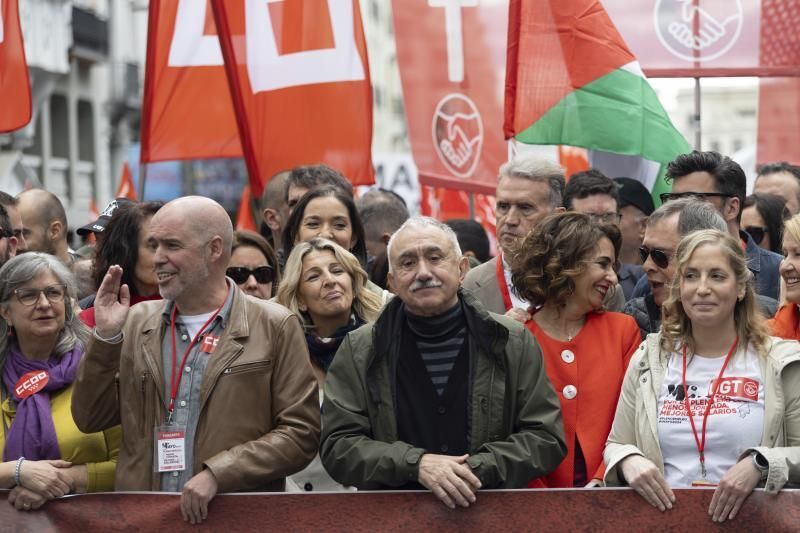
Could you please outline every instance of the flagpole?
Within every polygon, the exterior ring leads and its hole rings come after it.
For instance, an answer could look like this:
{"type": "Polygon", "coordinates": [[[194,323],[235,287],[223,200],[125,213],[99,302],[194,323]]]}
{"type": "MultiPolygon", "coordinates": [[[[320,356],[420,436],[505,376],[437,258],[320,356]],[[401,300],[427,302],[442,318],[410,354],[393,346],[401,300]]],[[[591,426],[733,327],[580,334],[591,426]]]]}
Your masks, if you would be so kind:
{"type": "Polygon", "coordinates": [[[699,151],[701,148],[702,135],[701,120],[701,85],[699,77],[695,77],[694,100],[694,116],[695,138],[695,149],[699,151]]]}
{"type": "MultiPolygon", "coordinates": [[[[701,89],[700,76],[695,76],[694,101],[694,116],[695,138],[695,149],[701,151],[702,132],[701,125],[701,89]]],[[[693,18],[693,37],[695,43],[699,41],[700,22],[699,9],[700,0],[693,0],[693,9],[696,14],[693,18]]],[[[694,47],[693,52],[695,69],[700,68],[700,56],[698,48],[694,47]]]]}
{"type": "Polygon", "coordinates": [[[474,220],[476,216],[475,211],[475,202],[474,193],[470,192],[468,196],[469,216],[471,220],[474,220]]]}
{"type": "Polygon", "coordinates": [[[140,162],[139,169],[138,194],[138,200],[144,202],[145,186],[147,171],[147,164],[143,162],[140,162]]]}

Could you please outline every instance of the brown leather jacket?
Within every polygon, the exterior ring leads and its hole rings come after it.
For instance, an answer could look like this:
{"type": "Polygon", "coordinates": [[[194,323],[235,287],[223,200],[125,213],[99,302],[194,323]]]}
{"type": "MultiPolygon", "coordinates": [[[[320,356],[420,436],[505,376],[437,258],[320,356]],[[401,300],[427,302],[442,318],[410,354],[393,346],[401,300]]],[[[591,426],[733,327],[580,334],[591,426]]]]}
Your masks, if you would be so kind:
{"type": "MultiPolygon", "coordinates": [[[[194,443],[194,473],[208,467],[216,477],[219,492],[283,490],[285,477],[302,469],[314,458],[319,445],[320,415],[317,384],[313,374],[301,325],[297,317],[281,306],[247,296],[236,288],[226,328],[203,377],[201,408],[194,443]]],[[[122,423],[123,436],[116,474],[116,491],[160,491],[160,475],[153,472],[154,427],[165,423],[166,415],[161,349],[165,324],[162,318],[163,301],[142,302],[132,307],[124,328],[124,342],[112,344],[93,338],[79,367],[72,404],[72,413],[78,427],[87,434],[122,423]]]]}

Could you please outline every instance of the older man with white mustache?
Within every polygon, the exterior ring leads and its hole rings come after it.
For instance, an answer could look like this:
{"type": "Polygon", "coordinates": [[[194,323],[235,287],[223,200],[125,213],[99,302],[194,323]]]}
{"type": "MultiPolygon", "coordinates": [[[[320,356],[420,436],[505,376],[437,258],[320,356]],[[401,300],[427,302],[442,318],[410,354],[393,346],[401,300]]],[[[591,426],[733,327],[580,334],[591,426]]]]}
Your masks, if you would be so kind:
{"type": "Polygon", "coordinates": [[[447,507],[467,507],[475,502],[480,488],[521,488],[530,480],[552,471],[562,460],[566,450],[558,401],[545,373],[541,351],[533,336],[519,323],[507,317],[488,313],[472,294],[459,288],[469,265],[451,228],[433,219],[415,216],[402,225],[388,243],[389,283],[397,297],[389,302],[375,322],[347,335],[326,376],[321,457],[328,474],[341,483],[365,489],[393,488],[412,489],[429,488],[447,507]]]}

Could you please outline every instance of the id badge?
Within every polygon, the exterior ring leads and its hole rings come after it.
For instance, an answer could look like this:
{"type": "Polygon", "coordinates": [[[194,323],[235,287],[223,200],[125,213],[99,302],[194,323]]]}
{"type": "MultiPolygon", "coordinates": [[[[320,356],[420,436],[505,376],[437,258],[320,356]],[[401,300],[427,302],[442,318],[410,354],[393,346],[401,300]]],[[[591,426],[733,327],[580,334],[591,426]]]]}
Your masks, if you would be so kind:
{"type": "Polygon", "coordinates": [[[159,426],[155,428],[154,457],[154,465],[157,472],[165,472],[182,471],[186,469],[185,450],[185,440],[186,428],[183,426],[176,426],[159,426]]]}

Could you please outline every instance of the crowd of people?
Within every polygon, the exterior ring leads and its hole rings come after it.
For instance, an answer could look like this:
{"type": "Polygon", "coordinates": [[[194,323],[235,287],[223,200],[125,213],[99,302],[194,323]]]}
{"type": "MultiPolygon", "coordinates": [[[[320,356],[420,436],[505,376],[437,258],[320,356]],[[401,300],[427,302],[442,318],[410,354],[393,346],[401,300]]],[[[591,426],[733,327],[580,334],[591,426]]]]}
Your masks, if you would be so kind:
{"type": "Polygon", "coordinates": [[[697,151],[679,156],[666,167],[672,190],[655,201],[639,180],[611,178],[594,169],[567,176],[558,165],[530,156],[519,156],[500,167],[496,193],[496,258],[481,227],[471,220],[440,221],[410,214],[401,196],[376,188],[356,199],[348,179],[325,165],[300,166],[272,177],[263,194],[262,232],[234,231],[228,213],[212,199],[190,196],[163,203],[114,199],[98,218],[77,231],[95,242],[74,251],[68,246],[66,214],[57,197],[43,189],[0,195],[0,354],[3,430],[0,487],[11,490],[8,501],[20,511],[35,510],[64,494],[114,490],[180,492],[183,519],[202,523],[216,494],[224,492],[425,489],[450,508],[471,506],[482,489],[630,487],[662,512],[675,506],[675,488],[714,486],[708,513],[714,522],[733,519],[756,486],[773,494],[800,479],[800,169],[784,162],[762,167],[750,197],[741,166],[719,153],[697,151]]]}

